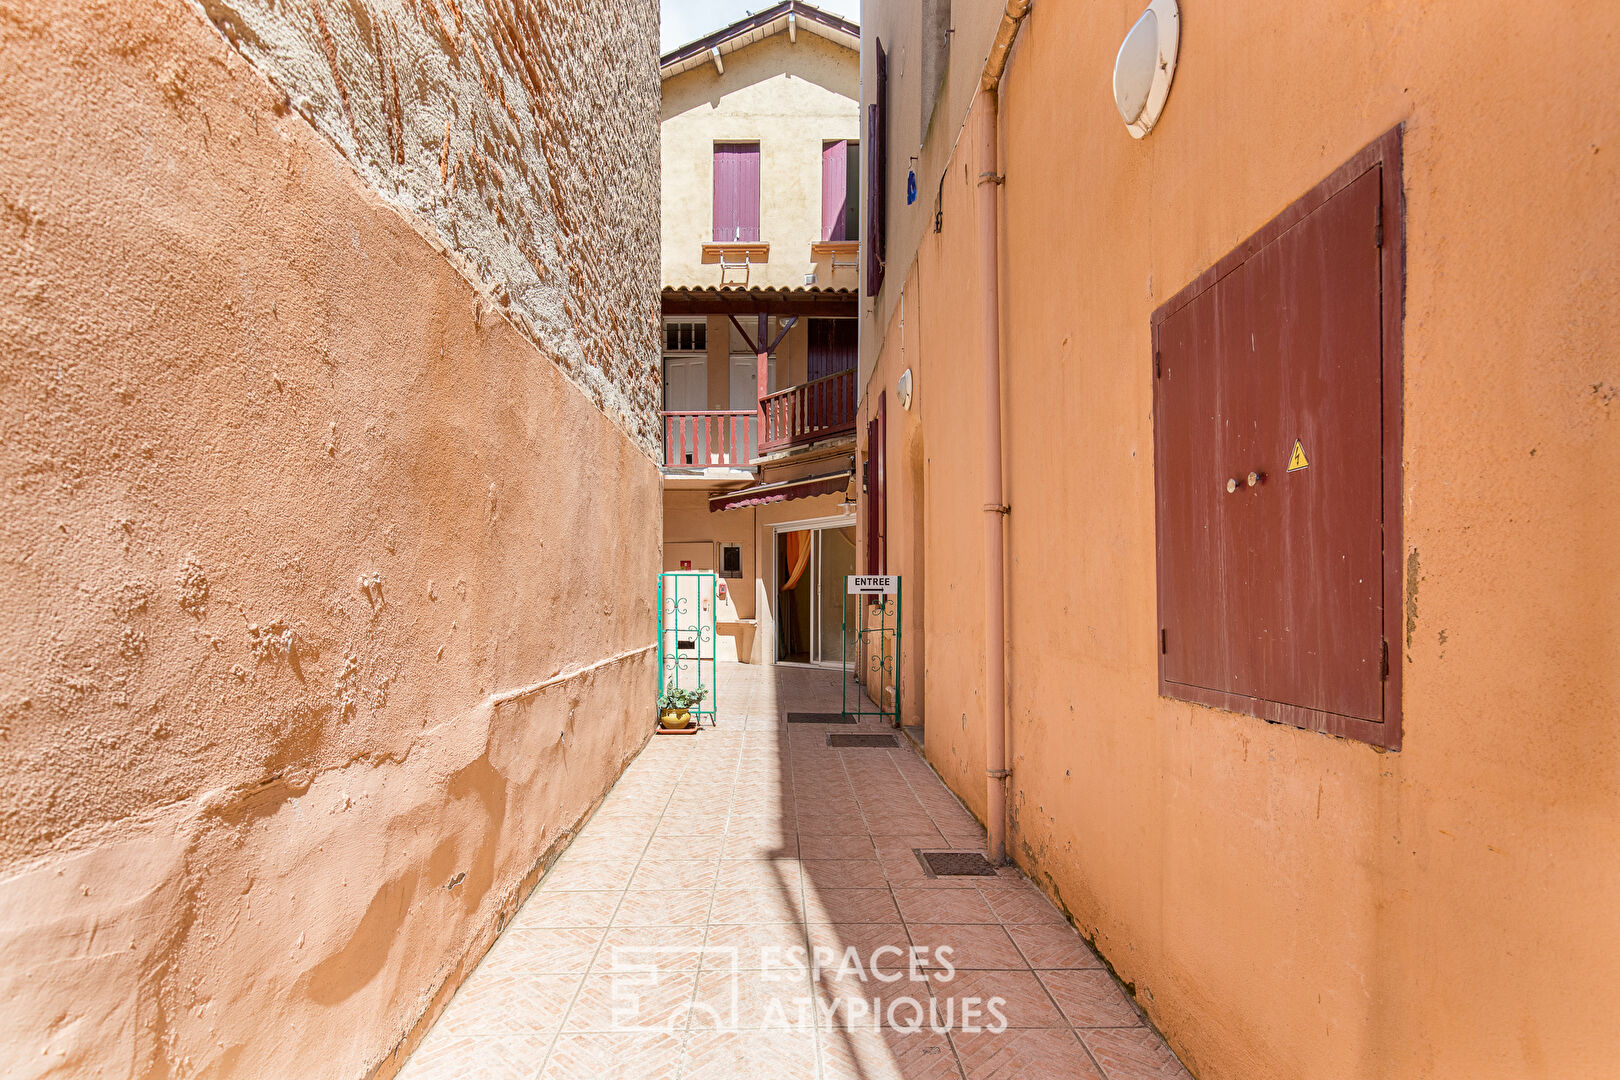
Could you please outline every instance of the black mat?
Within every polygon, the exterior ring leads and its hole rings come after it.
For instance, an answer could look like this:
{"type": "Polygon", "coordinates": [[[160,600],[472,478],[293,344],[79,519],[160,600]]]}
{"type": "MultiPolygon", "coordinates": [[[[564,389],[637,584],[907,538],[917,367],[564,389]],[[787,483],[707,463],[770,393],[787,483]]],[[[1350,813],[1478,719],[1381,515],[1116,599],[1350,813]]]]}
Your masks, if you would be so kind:
{"type": "Polygon", "coordinates": [[[787,722],[791,724],[855,724],[858,720],[854,717],[839,713],[801,712],[787,712],[787,722]]]}
{"type": "Polygon", "coordinates": [[[896,736],[888,734],[863,734],[829,733],[827,737],[827,745],[831,747],[852,748],[860,747],[875,748],[894,748],[898,746],[896,736]]]}

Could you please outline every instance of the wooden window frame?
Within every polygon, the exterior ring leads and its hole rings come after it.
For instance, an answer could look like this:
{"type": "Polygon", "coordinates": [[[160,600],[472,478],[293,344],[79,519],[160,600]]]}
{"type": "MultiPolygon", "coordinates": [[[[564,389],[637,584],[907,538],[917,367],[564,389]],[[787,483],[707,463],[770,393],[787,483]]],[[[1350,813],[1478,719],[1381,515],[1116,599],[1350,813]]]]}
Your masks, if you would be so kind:
{"type": "MultiPolygon", "coordinates": [[[[1399,750],[1402,742],[1403,577],[1404,553],[1402,530],[1403,336],[1405,290],[1405,209],[1401,157],[1403,128],[1399,124],[1368,145],[1158,308],[1150,317],[1155,419],[1160,415],[1158,370],[1161,326],[1169,318],[1372,169],[1382,166],[1379,264],[1381,296],[1383,500],[1383,632],[1388,654],[1380,723],[1246,695],[1167,681],[1162,643],[1157,641],[1160,696],[1252,715],[1265,720],[1352,739],[1390,750],[1399,750]]],[[[1155,468],[1158,627],[1165,627],[1164,550],[1165,493],[1155,468]]],[[[1156,423],[1156,462],[1160,458],[1156,423]]]]}

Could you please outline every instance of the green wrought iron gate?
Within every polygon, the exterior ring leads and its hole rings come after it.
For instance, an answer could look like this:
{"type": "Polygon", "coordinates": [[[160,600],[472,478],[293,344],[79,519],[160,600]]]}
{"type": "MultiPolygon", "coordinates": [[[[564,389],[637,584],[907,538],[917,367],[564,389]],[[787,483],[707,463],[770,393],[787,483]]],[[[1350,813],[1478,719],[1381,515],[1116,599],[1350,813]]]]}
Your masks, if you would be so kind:
{"type": "Polygon", "coordinates": [[[846,678],[843,685],[843,714],[859,718],[869,716],[885,719],[898,727],[901,722],[901,581],[899,575],[851,575],[846,580],[843,610],[845,652],[844,665],[846,672],[852,671],[857,688],[852,696],[850,679],[846,678]],[[849,653],[851,640],[854,644],[854,656],[849,653]],[[858,623],[851,634],[851,621],[858,623]]]}
{"type": "Polygon", "coordinates": [[[658,695],[670,688],[683,689],[702,687],[708,691],[702,703],[690,710],[695,722],[707,718],[712,726],[716,715],[716,653],[717,645],[716,624],[717,575],[711,571],[661,572],[658,581],[659,623],[658,632],[658,695]]]}

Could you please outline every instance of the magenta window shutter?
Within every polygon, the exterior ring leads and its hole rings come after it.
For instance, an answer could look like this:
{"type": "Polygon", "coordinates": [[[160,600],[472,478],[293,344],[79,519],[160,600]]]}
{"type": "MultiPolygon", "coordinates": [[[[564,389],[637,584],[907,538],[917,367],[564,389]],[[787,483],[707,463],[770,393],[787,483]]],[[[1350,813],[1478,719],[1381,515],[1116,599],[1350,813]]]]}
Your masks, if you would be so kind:
{"type": "Polygon", "coordinates": [[[738,188],[738,222],[740,233],[739,240],[756,242],[761,239],[760,218],[760,149],[758,144],[748,144],[739,147],[737,180],[738,188]]]}
{"type": "Polygon", "coordinates": [[[759,144],[720,143],[715,145],[713,214],[714,238],[715,242],[756,241],[760,240],[759,144]]]}
{"type": "Polygon", "coordinates": [[[847,140],[824,144],[822,167],[822,241],[846,239],[847,219],[848,145],[847,140]]]}
{"type": "Polygon", "coordinates": [[[729,242],[735,239],[738,225],[737,184],[737,156],[733,153],[734,147],[726,144],[716,144],[714,154],[713,201],[713,239],[717,242],[729,242]]]}

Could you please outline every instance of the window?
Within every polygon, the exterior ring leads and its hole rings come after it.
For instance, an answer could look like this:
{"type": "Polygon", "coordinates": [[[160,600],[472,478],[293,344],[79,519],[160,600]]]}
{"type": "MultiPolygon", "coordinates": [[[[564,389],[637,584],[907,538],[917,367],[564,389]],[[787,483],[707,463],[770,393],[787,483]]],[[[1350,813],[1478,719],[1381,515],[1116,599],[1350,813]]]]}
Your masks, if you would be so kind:
{"type": "Polygon", "coordinates": [[[716,143],[714,149],[713,186],[713,238],[716,243],[757,242],[761,239],[760,224],[760,146],[756,143],[716,143]]]}
{"type": "Polygon", "coordinates": [[[882,286],[885,267],[885,238],[887,183],[886,151],[888,123],[887,57],[880,40],[874,40],[875,64],[874,99],[868,108],[867,159],[868,210],[867,217],[867,269],[866,296],[876,296],[882,286]]]}
{"type": "Polygon", "coordinates": [[[859,143],[851,140],[823,143],[822,165],[822,241],[855,241],[859,239],[859,143]]]}
{"type": "Polygon", "coordinates": [[[730,578],[742,578],[742,559],[741,544],[722,542],[720,546],[720,576],[730,578]]]}
{"type": "Polygon", "coordinates": [[[1395,748],[1400,745],[1400,324],[1403,282],[1398,128],[1343,167],[1153,314],[1160,688],[1162,694],[1395,748]]]}
{"type": "Polygon", "coordinates": [[[690,351],[703,352],[707,350],[706,335],[706,320],[686,321],[671,320],[665,323],[665,351],[690,351]]]}

